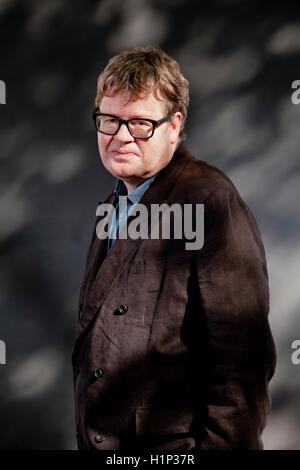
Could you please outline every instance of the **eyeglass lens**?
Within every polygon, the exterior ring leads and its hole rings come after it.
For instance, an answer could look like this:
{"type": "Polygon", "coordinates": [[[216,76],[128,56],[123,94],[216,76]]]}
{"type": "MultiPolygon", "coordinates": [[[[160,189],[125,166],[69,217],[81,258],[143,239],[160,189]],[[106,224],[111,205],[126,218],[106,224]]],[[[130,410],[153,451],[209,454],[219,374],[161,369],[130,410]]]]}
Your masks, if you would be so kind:
{"type": "MultiPolygon", "coordinates": [[[[139,137],[144,138],[148,137],[152,134],[153,130],[153,124],[149,121],[144,120],[140,119],[131,119],[128,123],[129,130],[134,137],[139,137]]],[[[107,134],[114,135],[117,131],[119,127],[119,123],[118,119],[112,116],[96,116],[96,126],[99,131],[107,134]]]]}

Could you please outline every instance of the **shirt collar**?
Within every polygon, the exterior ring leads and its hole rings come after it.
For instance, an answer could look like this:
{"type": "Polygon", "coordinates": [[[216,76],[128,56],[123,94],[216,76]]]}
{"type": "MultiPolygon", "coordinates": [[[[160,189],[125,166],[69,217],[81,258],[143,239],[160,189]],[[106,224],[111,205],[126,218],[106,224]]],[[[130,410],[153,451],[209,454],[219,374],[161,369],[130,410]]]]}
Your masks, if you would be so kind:
{"type": "Polygon", "coordinates": [[[140,184],[128,195],[127,189],[123,181],[119,179],[116,181],[114,192],[118,197],[122,195],[123,196],[127,196],[130,201],[134,204],[134,203],[138,203],[141,198],[143,195],[160,172],[158,172],[158,173],[154,175],[140,184]]]}

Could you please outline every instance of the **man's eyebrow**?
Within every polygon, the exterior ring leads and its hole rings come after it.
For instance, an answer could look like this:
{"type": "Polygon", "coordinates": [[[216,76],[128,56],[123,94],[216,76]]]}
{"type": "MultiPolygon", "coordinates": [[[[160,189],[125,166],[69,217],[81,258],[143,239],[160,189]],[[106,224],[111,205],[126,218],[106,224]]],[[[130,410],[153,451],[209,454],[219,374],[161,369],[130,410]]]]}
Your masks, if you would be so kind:
{"type": "MultiPolygon", "coordinates": [[[[154,118],[149,116],[148,118],[146,113],[144,114],[140,113],[136,113],[132,115],[132,117],[127,118],[130,119],[147,119],[154,120],[154,118]]],[[[120,119],[124,119],[119,115],[108,112],[101,111],[99,107],[99,110],[100,114],[107,114],[111,116],[116,117],[120,119]]]]}

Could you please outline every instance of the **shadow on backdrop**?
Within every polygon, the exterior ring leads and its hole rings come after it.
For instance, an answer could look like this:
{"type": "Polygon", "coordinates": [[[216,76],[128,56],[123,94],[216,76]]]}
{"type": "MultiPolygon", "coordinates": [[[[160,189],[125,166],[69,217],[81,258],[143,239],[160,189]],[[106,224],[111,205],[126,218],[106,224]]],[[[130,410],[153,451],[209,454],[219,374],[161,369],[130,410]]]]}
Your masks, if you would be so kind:
{"type": "Polygon", "coordinates": [[[272,411],[263,437],[266,449],[300,449],[300,408],[299,404],[300,372],[291,362],[291,342],[300,337],[298,273],[300,264],[299,165],[300,107],[291,102],[291,82],[300,78],[300,7],[286,2],[280,6],[273,2],[265,11],[259,1],[214,0],[200,6],[198,1],[169,0],[81,1],[53,0],[10,0],[0,2],[1,79],[6,83],[7,104],[0,107],[1,205],[0,245],[1,260],[0,283],[1,316],[0,337],[7,345],[6,365],[0,365],[0,449],[75,449],[75,429],[71,353],[76,326],[79,285],[98,200],[105,195],[113,180],[100,163],[95,132],[91,118],[97,78],[111,56],[127,48],[152,43],[158,44],[178,61],[191,86],[191,102],[187,122],[187,144],[198,157],[218,166],[232,179],[256,218],[265,244],[270,276],[271,300],[270,322],[277,348],[278,360],[276,373],[271,383],[272,411]]]}

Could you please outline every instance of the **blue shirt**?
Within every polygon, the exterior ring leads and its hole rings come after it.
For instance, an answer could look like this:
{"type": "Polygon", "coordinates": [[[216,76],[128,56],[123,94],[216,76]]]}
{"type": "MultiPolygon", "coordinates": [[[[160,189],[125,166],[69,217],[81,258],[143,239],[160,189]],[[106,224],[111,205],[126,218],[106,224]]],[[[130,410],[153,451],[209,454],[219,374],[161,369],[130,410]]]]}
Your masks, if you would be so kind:
{"type": "Polygon", "coordinates": [[[110,249],[116,238],[115,237],[117,233],[121,230],[136,205],[140,200],[151,184],[159,173],[159,172],[139,185],[128,195],[126,186],[122,180],[118,179],[115,185],[114,193],[118,196],[127,196],[127,212],[125,204],[121,210],[119,210],[119,200],[115,208],[116,213],[115,224],[113,218],[110,228],[109,236],[107,242],[107,254],[110,249]]]}

